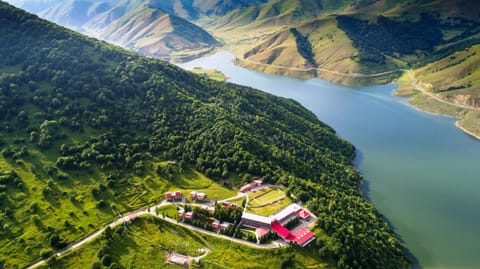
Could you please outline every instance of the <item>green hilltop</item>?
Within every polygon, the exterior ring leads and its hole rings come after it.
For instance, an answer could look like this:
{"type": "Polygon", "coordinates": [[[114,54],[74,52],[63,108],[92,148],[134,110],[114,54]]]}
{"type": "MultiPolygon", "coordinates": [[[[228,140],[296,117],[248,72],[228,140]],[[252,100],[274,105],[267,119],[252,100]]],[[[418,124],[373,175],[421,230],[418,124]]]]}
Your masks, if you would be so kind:
{"type": "MultiPolygon", "coordinates": [[[[4,3],[0,2],[0,172],[0,267],[21,268],[96,231],[117,217],[118,212],[130,212],[160,201],[168,190],[204,189],[212,197],[231,196],[244,179],[248,180],[253,175],[263,176],[266,182],[284,185],[291,196],[302,202],[319,217],[316,230],[318,240],[307,250],[312,260],[340,268],[407,268],[406,248],[396,237],[379,212],[363,198],[359,188],[362,178],[351,165],[355,152],[352,145],[336,136],[333,130],[296,102],[237,85],[216,81],[184,71],[167,63],[135,54],[62,28],[4,3]],[[223,184],[226,178],[238,183],[223,184]]],[[[125,252],[119,251],[114,254],[121,266],[125,252]]],[[[270,259],[284,252],[260,252],[270,259]]],[[[302,257],[303,250],[296,248],[292,251],[302,257]]],[[[82,265],[69,264],[64,267],[77,267],[82,265]]]]}

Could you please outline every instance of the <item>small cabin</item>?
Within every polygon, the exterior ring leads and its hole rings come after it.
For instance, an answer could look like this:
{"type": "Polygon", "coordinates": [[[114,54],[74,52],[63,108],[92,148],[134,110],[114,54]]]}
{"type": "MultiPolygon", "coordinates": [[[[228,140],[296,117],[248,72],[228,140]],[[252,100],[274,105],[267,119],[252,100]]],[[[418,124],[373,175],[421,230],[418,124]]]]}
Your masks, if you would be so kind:
{"type": "Polygon", "coordinates": [[[199,201],[204,201],[206,198],[206,194],[204,193],[197,193],[196,195],[196,199],[199,201]]]}
{"type": "Polygon", "coordinates": [[[193,218],[193,212],[186,212],[184,215],[185,219],[192,220],[193,218]]]}
{"type": "Polygon", "coordinates": [[[231,225],[231,223],[225,222],[224,222],[220,224],[220,230],[224,231],[228,230],[231,225]]]}

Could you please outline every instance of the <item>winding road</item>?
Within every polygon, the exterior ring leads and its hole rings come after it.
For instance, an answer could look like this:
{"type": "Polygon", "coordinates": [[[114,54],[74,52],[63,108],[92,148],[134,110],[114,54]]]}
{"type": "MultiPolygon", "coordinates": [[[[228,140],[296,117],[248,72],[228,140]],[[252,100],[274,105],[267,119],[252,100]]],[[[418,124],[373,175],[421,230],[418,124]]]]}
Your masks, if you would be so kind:
{"type": "Polygon", "coordinates": [[[272,64],[268,64],[260,62],[250,60],[243,58],[236,58],[240,61],[251,63],[257,65],[266,66],[280,69],[284,69],[298,71],[306,71],[317,70],[323,72],[337,75],[346,77],[361,78],[376,77],[394,73],[399,72],[403,72],[407,71],[411,82],[412,87],[419,91],[425,95],[434,99],[442,103],[454,106],[460,108],[471,110],[480,111],[480,108],[456,103],[446,100],[442,98],[428,90],[423,87],[414,77],[411,70],[403,69],[398,69],[377,73],[373,74],[351,73],[345,73],[326,69],[322,68],[317,68],[313,67],[305,68],[290,67],[272,64]]]}
{"type": "MultiPolygon", "coordinates": [[[[218,238],[245,245],[252,248],[261,249],[271,249],[286,246],[286,244],[282,242],[275,242],[271,244],[265,244],[259,245],[255,243],[231,237],[206,230],[187,224],[181,222],[177,222],[177,220],[167,217],[159,216],[155,213],[157,209],[168,205],[175,204],[164,201],[160,203],[144,209],[135,211],[119,217],[119,218],[77,242],[72,244],[67,247],[52,254],[49,258],[40,260],[26,267],[26,269],[33,269],[45,264],[50,257],[60,257],[67,254],[76,249],[77,249],[99,237],[105,231],[107,227],[114,228],[124,223],[126,223],[142,215],[150,215],[176,225],[178,225],[190,230],[210,235],[218,238]]],[[[194,206],[198,206],[198,204],[188,204],[194,206]]]]}
{"type": "Polygon", "coordinates": [[[347,77],[360,78],[377,77],[398,72],[402,72],[407,70],[404,69],[398,69],[377,73],[373,74],[351,73],[345,73],[317,67],[300,68],[296,67],[290,67],[272,64],[268,64],[260,62],[250,60],[243,58],[242,59],[238,58],[237,59],[237,60],[257,65],[271,67],[279,69],[284,69],[298,71],[302,71],[306,72],[310,71],[315,70],[336,75],[347,77]]]}
{"type": "Polygon", "coordinates": [[[471,110],[480,111],[480,107],[474,107],[460,104],[449,101],[442,98],[438,96],[430,91],[426,89],[420,84],[418,82],[414,77],[411,71],[408,71],[408,75],[411,80],[411,84],[415,89],[419,91],[423,94],[436,100],[437,101],[445,104],[454,106],[460,108],[471,110]]]}

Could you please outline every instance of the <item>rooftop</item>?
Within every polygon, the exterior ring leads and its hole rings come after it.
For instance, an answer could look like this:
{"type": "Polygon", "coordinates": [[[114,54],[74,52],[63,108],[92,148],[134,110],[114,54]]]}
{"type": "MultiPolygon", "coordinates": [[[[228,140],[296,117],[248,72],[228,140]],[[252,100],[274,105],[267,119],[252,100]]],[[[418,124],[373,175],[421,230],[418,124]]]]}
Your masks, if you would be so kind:
{"type": "Polygon", "coordinates": [[[255,232],[257,237],[257,238],[261,238],[267,234],[268,234],[269,230],[264,228],[256,228],[255,232]]]}
{"type": "Polygon", "coordinates": [[[301,210],[297,212],[297,216],[303,219],[308,219],[306,218],[310,217],[310,214],[306,209],[302,208],[301,210]]]}
{"type": "Polygon", "coordinates": [[[262,223],[264,223],[270,225],[272,221],[271,218],[258,215],[246,212],[242,214],[242,219],[244,219],[256,221],[262,223]]]}
{"type": "Polygon", "coordinates": [[[274,219],[281,221],[290,215],[293,214],[302,209],[302,208],[300,205],[293,203],[283,209],[272,217],[274,219]]]}
{"type": "Polygon", "coordinates": [[[295,242],[295,243],[299,245],[304,246],[314,239],[315,238],[314,233],[306,228],[302,227],[292,234],[288,239],[295,242]]]}
{"type": "Polygon", "coordinates": [[[278,221],[273,221],[271,225],[272,230],[278,234],[281,237],[285,239],[289,239],[291,237],[291,233],[288,229],[281,225],[278,221]]]}

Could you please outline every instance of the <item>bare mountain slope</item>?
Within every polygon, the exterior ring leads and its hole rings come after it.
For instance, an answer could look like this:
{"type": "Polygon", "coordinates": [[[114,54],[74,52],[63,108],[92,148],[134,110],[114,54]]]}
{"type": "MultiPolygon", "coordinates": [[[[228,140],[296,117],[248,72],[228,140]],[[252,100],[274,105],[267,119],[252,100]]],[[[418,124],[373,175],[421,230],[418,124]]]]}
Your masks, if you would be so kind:
{"type": "Polygon", "coordinates": [[[99,1],[87,0],[66,0],[40,12],[40,16],[49,20],[90,35],[134,50],[145,55],[169,59],[187,59],[192,56],[208,52],[220,44],[216,39],[203,29],[192,23],[171,13],[167,13],[161,7],[174,10],[178,6],[176,1],[156,1],[124,0],[120,1],[106,0],[99,1]]]}

